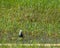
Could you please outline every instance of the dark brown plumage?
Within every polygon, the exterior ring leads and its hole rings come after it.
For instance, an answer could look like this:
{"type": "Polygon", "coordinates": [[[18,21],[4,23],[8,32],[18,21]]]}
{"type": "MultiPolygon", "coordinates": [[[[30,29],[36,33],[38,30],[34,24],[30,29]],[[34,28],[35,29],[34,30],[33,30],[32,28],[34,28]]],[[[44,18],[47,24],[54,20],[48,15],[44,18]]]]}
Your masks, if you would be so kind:
{"type": "Polygon", "coordinates": [[[23,38],[23,33],[21,32],[22,33],[18,36],[21,37],[23,38]]]}

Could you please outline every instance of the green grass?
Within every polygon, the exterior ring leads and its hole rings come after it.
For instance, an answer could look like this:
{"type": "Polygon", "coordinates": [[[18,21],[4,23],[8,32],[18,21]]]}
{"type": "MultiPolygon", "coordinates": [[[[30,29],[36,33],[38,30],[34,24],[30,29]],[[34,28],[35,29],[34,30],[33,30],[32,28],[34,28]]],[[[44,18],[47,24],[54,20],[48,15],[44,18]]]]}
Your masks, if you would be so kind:
{"type": "Polygon", "coordinates": [[[60,43],[60,0],[0,0],[0,43],[60,43]],[[25,38],[21,40],[18,36],[19,30],[22,29],[25,37],[23,37],[25,38]]]}
{"type": "Polygon", "coordinates": [[[12,46],[6,46],[2,45],[1,47],[0,45],[0,48],[60,48],[60,46],[22,46],[18,45],[12,46]]]}

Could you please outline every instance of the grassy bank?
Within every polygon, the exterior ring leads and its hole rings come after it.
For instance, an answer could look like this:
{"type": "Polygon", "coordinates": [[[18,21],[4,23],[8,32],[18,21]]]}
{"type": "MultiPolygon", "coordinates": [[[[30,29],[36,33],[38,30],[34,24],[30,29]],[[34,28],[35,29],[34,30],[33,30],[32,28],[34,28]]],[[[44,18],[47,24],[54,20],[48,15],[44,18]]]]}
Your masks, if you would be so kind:
{"type": "Polygon", "coordinates": [[[60,1],[58,0],[0,0],[0,43],[60,43],[60,1]],[[21,39],[18,37],[18,33],[20,29],[22,29],[25,37],[23,38],[25,39],[21,39]]]}

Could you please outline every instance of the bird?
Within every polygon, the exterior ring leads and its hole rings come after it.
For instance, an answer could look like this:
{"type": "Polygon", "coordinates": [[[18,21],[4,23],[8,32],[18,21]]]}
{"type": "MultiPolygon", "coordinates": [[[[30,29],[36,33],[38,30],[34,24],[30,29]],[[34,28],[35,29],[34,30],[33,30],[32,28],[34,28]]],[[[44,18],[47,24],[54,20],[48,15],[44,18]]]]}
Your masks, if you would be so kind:
{"type": "Polygon", "coordinates": [[[19,37],[23,38],[24,36],[23,35],[23,31],[21,29],[19,32],[19,37]]]}

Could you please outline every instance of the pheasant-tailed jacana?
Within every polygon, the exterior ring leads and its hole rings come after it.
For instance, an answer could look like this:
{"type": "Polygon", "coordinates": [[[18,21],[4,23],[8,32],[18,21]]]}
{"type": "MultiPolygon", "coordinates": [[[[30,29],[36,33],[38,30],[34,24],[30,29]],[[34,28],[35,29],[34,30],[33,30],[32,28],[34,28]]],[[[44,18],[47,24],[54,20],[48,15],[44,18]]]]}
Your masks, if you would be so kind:
{"type": "Polygon", "coordinates": [[[19,32],[19,37],[23,38],[23,33],[21,29],[19,32]]]}

